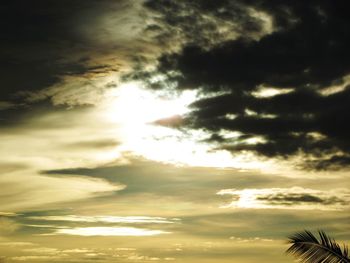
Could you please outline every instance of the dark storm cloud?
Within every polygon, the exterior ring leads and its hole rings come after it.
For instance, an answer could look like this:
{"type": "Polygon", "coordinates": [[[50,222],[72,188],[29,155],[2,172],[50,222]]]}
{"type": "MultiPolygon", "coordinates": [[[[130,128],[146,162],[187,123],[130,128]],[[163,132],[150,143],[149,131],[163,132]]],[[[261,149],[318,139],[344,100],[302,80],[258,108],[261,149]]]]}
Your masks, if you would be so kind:
{"type": "MultiPolygon", "coordinates": [[[[248,12],[237,15],[236,10],[253,10],[266,13],[271,17],[274,30],[256,39],[250,38],[242,33],[250,29],[242,26],[241,36],[209,47],[195,40],[201,32],[187,31],[193,36],[194,42],[188,42],[179,52],[163,55],[159,60],[158,71],[168,77],[168,82],[176,83],[178,89],[198,89],[204,94],[209,94],[210,98],[201,99],[192,105],[194,111],[182,122],[184,126],[208,131],[213,134],[208,140],[214,142],[218,147],[237,153],[244,150],[251,151],[267,157],[289,157],[304,153],[305,161],[303,167],[314,169],[344,168],[350,164],[349,123],[349,110],[350,88],[346,87],[335,94],[326,95],[324,91],[335,85],[346,85],[344,78],[350,73],[350,56],[349,17],[346,11],[347,1],[309,1],[305,2],[272,0],[274,1],[235,1],[235,8],[230,9],[233,1],[194,1],[194,6],[200,11],[214,13],[219,17],[223,16],[219,10],[234,10],[228,15],[235,23],[245,25],[247,21],[258,31],[262,29],[255,25],[258,21],[249,20],[248,12]],[[272,97],[262,98],[253,94],[263,87],[272,87],[278,90],[293,89],[287,94],[278,94],[272,97]],[[220,135],[223,131],[233,131],[242,133],[238,139],[227,139],[220,135]],[[247,143],[247,139],[258,137],[262,140],[255,143],[247,143]]],[[[163,22],[182,29],[186,26],[193,29],[193,18],[180,16],[184,8],[170,15],[168,10],[180,6],[186,6],[193,9],[192,5],[181,1],[160,4],[156,1],[149,1],[148,6],[166,15],[163,22]]],[[[157,85],[153,83],[153,87],[163,86],[157,85]]]]}

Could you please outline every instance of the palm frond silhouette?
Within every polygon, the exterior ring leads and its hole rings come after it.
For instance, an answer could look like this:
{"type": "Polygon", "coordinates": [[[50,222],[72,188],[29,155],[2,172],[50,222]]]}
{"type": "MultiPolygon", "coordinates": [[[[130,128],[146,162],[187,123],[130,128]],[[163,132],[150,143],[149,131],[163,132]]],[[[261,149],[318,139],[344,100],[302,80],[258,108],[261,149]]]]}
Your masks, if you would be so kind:
{"type": "Polygon", "coordinates": [[[324,231],[318,231],[319,239],[309,231],[304,229],[304,232],[299,232],[292,235],[288,237],[288,240],[291,245],[286,252],[294,255],[302,261],[300,262],[309,263],[350,263],[350,260],[348,254],[348,249],[346,245],[343,245],[343,248],[333,239],[327,235],[324,231]]]}

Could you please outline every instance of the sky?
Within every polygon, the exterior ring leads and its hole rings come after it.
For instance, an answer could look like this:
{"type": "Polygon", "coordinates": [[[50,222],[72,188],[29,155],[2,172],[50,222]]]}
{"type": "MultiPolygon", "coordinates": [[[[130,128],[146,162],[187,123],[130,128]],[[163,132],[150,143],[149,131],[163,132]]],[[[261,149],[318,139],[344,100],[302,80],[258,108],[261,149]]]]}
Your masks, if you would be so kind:
{"type": "Polygon", "coordinates": [[[341,243],[349,243],[350,237],[350,37],[347,1],[339,0],[292,1],[288,0],[51,0],[7,0],[0,3],[0,86],[0,262],[57,263],[113,262],[236,263],[294,262],[294,258],[286,254],[288,236],[304,229],[315,231],[322,229],[341,243]]]}

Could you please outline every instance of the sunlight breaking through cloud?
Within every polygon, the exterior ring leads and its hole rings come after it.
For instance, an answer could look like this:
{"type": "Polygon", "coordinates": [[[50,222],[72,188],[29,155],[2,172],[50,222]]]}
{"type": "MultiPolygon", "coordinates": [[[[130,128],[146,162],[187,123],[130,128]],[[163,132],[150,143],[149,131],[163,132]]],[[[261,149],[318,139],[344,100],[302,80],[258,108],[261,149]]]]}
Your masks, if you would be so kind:
{"type": "Polygon", "coordinates": [[[323,229],[346,244],[350,239],[350,192],[349,186],[350,158],[350,21],[347,1],[337,0],[286,1],[204,0],[38,0],[34,1],[13,0],[0,2],[0,20],[3,25],[0,46],[0,263],[137,263],[163,262],[190,263],[258,263],[293,262],[284,255],[287,234],[302,229],[323,229]]]}
{"type": "Polygon", "coordinates": [[[146,89],[141,82],[129,82],[122,84],[116,88],[110,91],[110,97],[101,108],[100,114],[106,119],[119,127],[117,132],[121,143],[118,147],[118,152],[130,152],[136,155],[140,155],[151,160],[178,165],[184,165],[208,167],[233,167],[241,169],[262,169],[272,165],[270,162],[263,162],[250,153],[233,156],[229,151],[222,149],[213,149],[212,145],[204,142],[211,134],[203,130],[188,130],[174,129],[169,125],[163,125],[168,121],[177,122],[181,125],[181,118],[192,111],[191,104],[203,96],[199,91],[189,90],[173,93],[146,89]]]}

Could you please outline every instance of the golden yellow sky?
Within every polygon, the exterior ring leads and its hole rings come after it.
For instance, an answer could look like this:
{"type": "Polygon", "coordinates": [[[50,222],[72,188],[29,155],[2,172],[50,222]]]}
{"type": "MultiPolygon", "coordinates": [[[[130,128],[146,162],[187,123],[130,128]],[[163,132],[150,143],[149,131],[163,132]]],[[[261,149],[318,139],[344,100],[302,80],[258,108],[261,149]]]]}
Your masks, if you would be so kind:
{"type": "Polygon", "coordinates": [[[349,139],[348,130],[349,66],[339,57],[348,55],[342,22],[347,19],[336,0],[317,5],[313,2],[300,4],[278,1],[273,5],[267,1],[185,1],[159,0],[135,1],[131,0],[25,1],[15,0],[1,5],[0,21],[8,24],[0,47],[5,63],[0,68],[0,171],[0,262],[18,263],[57,262],[85,263],[138,262],[213,263],[294,262],[293,258],[285,253],[287,236],[299,230],[324,230],[340,241],[348,243],[350,239],[349,139]],[[310,34],[310,26],[319,25],[319,31],[310,34]]]}

